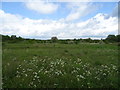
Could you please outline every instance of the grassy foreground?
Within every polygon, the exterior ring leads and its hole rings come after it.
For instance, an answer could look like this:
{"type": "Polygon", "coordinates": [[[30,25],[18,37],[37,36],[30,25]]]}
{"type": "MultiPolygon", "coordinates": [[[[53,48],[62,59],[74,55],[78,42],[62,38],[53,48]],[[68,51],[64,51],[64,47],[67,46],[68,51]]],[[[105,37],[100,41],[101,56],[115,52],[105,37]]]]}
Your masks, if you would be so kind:
{"type": "Polygon", "coordinates": [[[37,43],[33,44],[17,43],[11,44],[5,43],[3,46],[3,88],[104,88],[118,88],[118,48],[116,45],[108,44],[56,44],[58,43],[54,44],[53,43],[49,44],[43,44],[37,43]]]}

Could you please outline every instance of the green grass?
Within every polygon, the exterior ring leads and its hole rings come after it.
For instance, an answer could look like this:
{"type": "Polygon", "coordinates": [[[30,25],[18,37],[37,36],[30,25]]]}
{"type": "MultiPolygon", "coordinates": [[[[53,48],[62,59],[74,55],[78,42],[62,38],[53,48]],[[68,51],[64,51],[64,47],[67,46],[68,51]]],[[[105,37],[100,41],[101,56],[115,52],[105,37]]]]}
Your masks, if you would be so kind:
{"type": "Polygon", "coordinates": [[[6,43],[3,47],[3,88],[18,88],[16,87],[23,88],[74,88],[103,88],[103,87],[107,88],[111,87],[114,88],[118,88],[118,48],[116,45],[112,44],[56,44],[42,44],[38,43],[32,44],[19,43],[11,44],[6,43]]]}

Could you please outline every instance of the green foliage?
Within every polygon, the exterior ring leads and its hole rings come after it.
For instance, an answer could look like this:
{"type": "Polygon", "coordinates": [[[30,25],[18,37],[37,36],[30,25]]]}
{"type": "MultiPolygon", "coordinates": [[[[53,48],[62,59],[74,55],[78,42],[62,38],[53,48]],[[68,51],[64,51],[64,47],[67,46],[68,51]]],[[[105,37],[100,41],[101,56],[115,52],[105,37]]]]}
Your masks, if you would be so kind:
{"type": "Polygon", "coordinates": [[[58,41],[57,37],[51,37],[51,41],[54,43],[58,41]]]}
{"type": "Polygon", "coordinates": [[[108,35],[108,37],[106,39],[107,41],[112,42],[116,42],[117,41],[117,37],[114,35],[108,35]]]}
{"type": "Polygon", "coordinates": [[[118,88],[118,66],[119,68],[118,61],[118,48],[116,44],[113,44],[117,42],[118,42],[118,46],[120,46],[120,35],[114,36],[116,35],[109,35],[106,39],[100,40],[93,40],[89,38],[87,39],[74,39],[58,40],[57,37],[51,38],[51,40],[45,40],[27,39],[13,35],[11,36],[6,36],[2,35],[2,41],[3,39],[2,45],[3,47],[2,51],[3,51],[2,55],[3,61],[3,88],[118,88]]]}
{"type": "Polygon", "coordinates": [[[83,40],[86,42],[87,42],[91,43],[92,41],[92,39],[90,38],[86,39],[83,40]]]}
{"type": "Polygon", "coordinates": [[[68,44],[48,43],[46,44],[42,43],[26,43],[26,41],[23,43],[5,43],[4,41],[3,48],[3,88],[118,88],[118,68],[117,70],[118,64],[118,49],[116,45],[112,44],[83,44],[85,43],[77,44],[68,44]]]}
{"type": "Polygon", "coordinates": [[[120,42],[120,35],[115,36],[117,37],[117,42],[120,42]]]}
{"type": "Polygon", "coordinates": [[[102,42],[107,44],[110,43],[115,43],[120,42],[120,35],[115,35],[117,36],[113,35],[108,35],[108,37],[107,38],[102,40],[103,41],[99,40],[95,39],[97,40],[89,38],[85,39],[79,38],[81,39],[72,39],[60,40],[56,37],[52,37],[51,40],[42,40],[30,39],[26,39],[19,36],[18,38],[16,35],[7,36],[9,35],[4,36],[6,35],[2,35],[2,40],[3,42],[14,43],[22,42],[33,43],[55,43],[68,44],[72,44],[87,43],[101,43],[102,42]]]}
{"type": "Polygon", "coordinates": [[[16,39],[17,38],[16,35],[12,35],[11,38],[12,39],[16,39]]]}
{"type": "Polygon", "coordinates": [[[15,43],[22,41],[23,41],[23,38],[21,37],[16,37],[16,35],[10,35],[12,36],[5,35],[7,36],[3,35],[2,36],[2,42],[15,43]]]}

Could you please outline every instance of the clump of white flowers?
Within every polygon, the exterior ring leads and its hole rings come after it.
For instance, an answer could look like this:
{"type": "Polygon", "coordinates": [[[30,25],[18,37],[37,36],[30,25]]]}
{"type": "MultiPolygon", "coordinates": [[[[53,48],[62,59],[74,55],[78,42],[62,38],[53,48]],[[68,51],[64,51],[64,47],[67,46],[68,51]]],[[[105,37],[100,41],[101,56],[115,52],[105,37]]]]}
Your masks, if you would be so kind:
{"type": "MultiPolygon", "coordinates": [[[[19,82],[22,82],[28,84],[28,87],[33,87],[35,88],[40,85],[45,84],[51,84],[51,81],[55,87],[60,85],[59,79],[64,78],[65,80],[69,80],[69,82],[74,83],[72,82],[82,83],[78,86],[84,87],[86,84],[88,88],[91,88],[92,86],[91,82],[87,82],[86,80],[90,81],[91,80],[96,80],[94,81],[98,82],[102,80],[106,80],[106,77],[109,77],[114,73],[118,72],[118,70],[117,66],[113,64],[107,65],[103,65],[103,64],[98,67],[95,67],[88,63],[83,62],[81,58],[73,59],[75,60],[65,58],[61,58],[53,59],[49,57],[44,58],[40,58],[35,56],[30,60],[23,60],[24,63],[20,63],[17,67],[15,76],[16,74],[15,80],[22,80],[19,82]],[[52,78],[53,80],[50,79],[52,78]]],[[[9,62],[7,65],[8,66],[10,66],[9,62]]],[[[22,85],[20,83],[18,84],[22,85]]],[[[67,85],[66,87],[68,87],[67,85]]],[[[63,82],[64,84],[64,81],[63,82]]]]}

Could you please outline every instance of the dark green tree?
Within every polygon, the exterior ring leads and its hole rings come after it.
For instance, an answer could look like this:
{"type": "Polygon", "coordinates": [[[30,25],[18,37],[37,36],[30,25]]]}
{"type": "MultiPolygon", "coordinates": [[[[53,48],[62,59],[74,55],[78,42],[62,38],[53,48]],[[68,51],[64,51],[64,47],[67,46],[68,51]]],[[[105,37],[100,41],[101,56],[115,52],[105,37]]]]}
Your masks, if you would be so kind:
{"type": "Polygon", "coordinates": [[[51,40],[53,43],[58,41],[58,38],[56,37],[51,37],[51,40]]]}
{"type": "Polygon", "coordinates": [[[16,35],[11,35],[11,39],[16,39],[17,38],[16,35]]]}
{"type": "Polygon", "coordinates": [[[115,36],[117,37],[117,42],[120,42],[120,35],[115,36]]]}
{"type": "Polygon", "coordinates": [[[117,41],[117,37],[114,35],[108,35],[106,39],[108,42],[116,42],[117,41]]]}

